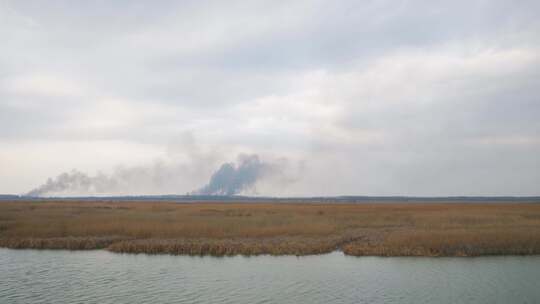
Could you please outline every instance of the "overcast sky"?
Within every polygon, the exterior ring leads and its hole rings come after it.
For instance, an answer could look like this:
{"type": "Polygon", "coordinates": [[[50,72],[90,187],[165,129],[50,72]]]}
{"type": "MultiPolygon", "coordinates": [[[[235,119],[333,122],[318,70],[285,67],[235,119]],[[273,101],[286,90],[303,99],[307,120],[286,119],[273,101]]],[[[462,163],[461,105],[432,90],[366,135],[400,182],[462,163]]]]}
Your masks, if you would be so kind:
{"type": "Polygon", "coordinates": [[[242,194],[289,196],[344,195],[540,195],[540,1],[134,1],[0,1],[0,193],[25,193],[54,176],[74,169],[90,176],[133,176],[107,194],[136,194],[185,193],[202,186],[223,162],[235,162],[239,155],[257,154],[264,163],[278,164],[279,170],[242,194]]]}

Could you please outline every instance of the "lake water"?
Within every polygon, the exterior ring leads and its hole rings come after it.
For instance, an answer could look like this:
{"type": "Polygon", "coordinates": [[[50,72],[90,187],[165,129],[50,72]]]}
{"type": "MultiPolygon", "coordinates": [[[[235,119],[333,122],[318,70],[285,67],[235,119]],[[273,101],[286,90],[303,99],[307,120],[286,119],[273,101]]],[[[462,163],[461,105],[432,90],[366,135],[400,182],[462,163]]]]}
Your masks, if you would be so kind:
{"type": "Polygon", "coordinates": [[[0,248],[0,303],[279,303],[540,303],[540,257],[415,258],[348,257],[339,252],[316,256],[299,257],[289,256],[230,257],[226,258],[116,254],[101,250],[91,251],[12,250],[0,248]]]}

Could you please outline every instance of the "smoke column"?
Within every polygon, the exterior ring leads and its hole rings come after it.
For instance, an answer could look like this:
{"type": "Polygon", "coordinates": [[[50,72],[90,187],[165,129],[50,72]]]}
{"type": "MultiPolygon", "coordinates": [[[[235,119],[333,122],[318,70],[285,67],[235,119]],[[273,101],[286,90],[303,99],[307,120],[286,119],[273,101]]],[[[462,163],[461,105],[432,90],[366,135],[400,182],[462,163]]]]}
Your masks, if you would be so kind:
{"type": "Polygon", "coordinates": [[[208,184],[193,193],[203,195],[226,195],[228,196],[238,194],[253,187],[258,179],[271,172],[273,168],[272,164],[262,163],[257,155],[240,155],[238,158],[238,164],[228,163],[223,164],[217,171],[213,173],[208,184]]]}

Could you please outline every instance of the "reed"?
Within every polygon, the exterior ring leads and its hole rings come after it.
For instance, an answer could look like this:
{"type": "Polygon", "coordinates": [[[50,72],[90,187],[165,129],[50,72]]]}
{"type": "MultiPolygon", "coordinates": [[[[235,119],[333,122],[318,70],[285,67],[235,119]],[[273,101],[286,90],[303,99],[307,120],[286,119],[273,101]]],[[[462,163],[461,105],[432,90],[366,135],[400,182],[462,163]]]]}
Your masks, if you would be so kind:
{"type": "Polygon", "coordinates": [[[484,203],[480,204],[434,203],[334,204],[281,204],[219,203],[181,204],[161,202],[120,202],[34,201],[30,202],[0,202],[0,246],[12,248],[63,249],[80,250],[105,248],[114,252],[183,254],[194,255],[236,255],[281,254],[303,255],[324,253],[339,249],[350,255],[409,256],[469,256],[495,254],[540,254],[540,203],[484,203]]]}
{"type": "Polygon", "coordinates": [[[407,230],[390,232],[378,242],[351,242],[344,245],[342,249],[347,255],[364,256],[470,256],[495,255],[531,255],[540,253],[540,233],[536,230],[528,233],[519,228],[500,229],[488,230],[452,229],[447,231],[407,230]]]}

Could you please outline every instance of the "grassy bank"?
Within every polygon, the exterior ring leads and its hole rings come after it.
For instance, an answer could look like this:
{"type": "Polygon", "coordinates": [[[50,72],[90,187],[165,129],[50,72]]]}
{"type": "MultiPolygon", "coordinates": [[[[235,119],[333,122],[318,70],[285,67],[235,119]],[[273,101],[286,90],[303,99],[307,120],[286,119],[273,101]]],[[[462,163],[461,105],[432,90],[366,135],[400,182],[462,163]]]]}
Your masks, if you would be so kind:
{"type": "Polygon", "coordinates": [[[92,249],[105,248],[114,252],[183,254],[198,255],[228,255],[287,254],[302,255],[324,253],[339,249],[350,255],[414,256],[463,256],[515,254],[540,254],[540,204],[511,203],[483,204],[432,204],[428,203],[336,205],[294,204],[213,204],[187,204],[136,202],[48,202],[0,202],[0,246],[14,248],[59,249],[92,249]]]}

